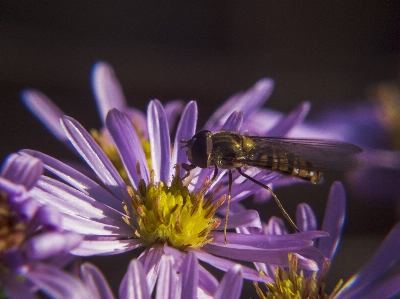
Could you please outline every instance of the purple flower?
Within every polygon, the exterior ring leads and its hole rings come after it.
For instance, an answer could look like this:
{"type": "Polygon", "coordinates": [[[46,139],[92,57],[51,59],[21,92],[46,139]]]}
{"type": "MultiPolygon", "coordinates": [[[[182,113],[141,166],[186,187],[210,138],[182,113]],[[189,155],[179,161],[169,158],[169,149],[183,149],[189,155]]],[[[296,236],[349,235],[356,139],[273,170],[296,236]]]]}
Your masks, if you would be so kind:
{"type": "MultiPolygon", "coordinates": [[[[400,292],[400,274],[398,269],[395,274],[388,275],[400,260],[399,252],[400,246],[400,224],[396,225],[389,234],[376,253],[361,270],[345,283],[340,282],[331,295],[325,294],[324,288],[326,276],[335,253],[338,248],[345,217],[345,192],[342,183],[334,182],[331,189],[322,226],[322,230],[329,233],[329,237],[319,239],[316,247],[322,254],[322,258],[316,260],[320,270],[316,272],[312,271],[304,271],[302,275],[297,273],[297,264],[300,259],[296,254],[290,255],[288,270],[271,265],[257,264],[258,268],[271,275],[276,272],[275,284],[267,283],[269,289],[268,296],[277,295],[290,290],[284,288],[280,290],[276,288],[276,284],[290,286],[290,282],[297,282],[298,289],[291,292],[306,292],[314,295],[318,298],[391,298],[400,292]]],[[[301,231],[315,230],[317,226],[316,218],[311,208],[306,204],[300,204],[297,208],[297,224],[301,231]]],[[[264,231],[269,234],[286,234],[287,232],[282,222],[273,217],[264,231]]]]}
{"type": "Polygon", "coordinates": [[[0,284],[5,294],[13,298],[33,298],[33,293],[37,290],[52,286],[52,282],[37,283],[37,277],[43,277],[47,271],[60,272],[53,264],[57,263],[58,267],[61,267],[71,260],[67,252],[78,245],[82,237],[74,233],[61,231],[61,215],[54,207],[40,205],[34,196],[32,190],[43,172],[43,163],[39,160],[31,157],[14,154],[8,156],[2,167],[0,175],[0,194],[1,214],[0,218],[2,231],[0,241],[0,284]]]}

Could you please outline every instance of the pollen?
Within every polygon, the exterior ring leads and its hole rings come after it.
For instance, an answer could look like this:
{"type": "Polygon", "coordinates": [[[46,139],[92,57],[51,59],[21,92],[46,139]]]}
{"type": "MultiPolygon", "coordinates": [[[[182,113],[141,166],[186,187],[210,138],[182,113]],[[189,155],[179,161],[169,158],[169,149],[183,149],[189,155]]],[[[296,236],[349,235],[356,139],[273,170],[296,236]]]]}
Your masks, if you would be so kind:
{"type": "Polygon", "coordinates": [[[209,236],[210,231],[219,226],[221,222],[219,218],[214,217],[215,210],[224,202],[225,196],[212,204],[215,192],[205,199],[204,196],[209,186],[209,180],[205,181],[202,189],[197,193],[191,193],[184,184],[180,176],[180,165],[175,165],[175,174],[172,179],[170,186],[163,182],[154,183],[154,171],[151,171],[150,177],[150,181],[147,185],[142,178],[136,190],[128,186],[128,192],[131,197],[131,203],[133,212],[136,217],[130,217],[129,212],[130,209],[124,208],[128,216],[123,219],[135,229],[135,235],[150,244],[157,242],[162,243],[166,243],[178,249],[185,251],[190,248],[199,248],[213,240],[209,236]]]}
{"type": "MultiPolygon", "coordinates": [[[[327,259],[323,266],[322,272],[317,278],[317,272],[313,272],[312,276],[304,277],[303,271],[298,271],[297,265],[298,263],[298,258],[289,252],[288,258],[289,262],[289,266],[287,269],[283,268],[276,268],[275,275],[275,283],[266,283],[267,291],[264,293],[255,281],[254,285],[259,298],[264,299],[327,299],[331,297],[330,295],[325,293],[325,277],[330,263],[327,259]]],[[[341,282],[339,283],[336,289],[340,286],[341,282]]]]}
{"type": "Polygon", "coordinates": [[[6,194],[0,191],[0,260],[1,258],[1,253],[13,247],[17,247],[23,242],[25,235],[25,225],[19,221],[17,215],[14,214],[10,208],[8,202],[8,198],[6,194]]]}

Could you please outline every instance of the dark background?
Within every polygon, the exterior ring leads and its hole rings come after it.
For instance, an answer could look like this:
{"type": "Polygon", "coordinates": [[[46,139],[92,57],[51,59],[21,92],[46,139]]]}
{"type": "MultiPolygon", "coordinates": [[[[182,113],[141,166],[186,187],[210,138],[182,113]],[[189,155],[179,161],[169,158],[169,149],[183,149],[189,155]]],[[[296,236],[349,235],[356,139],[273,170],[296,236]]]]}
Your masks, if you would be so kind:
{"type": "MultiPolygon", "coordinates": [[[[267,106],[287,112],[304,100],[312,101],[314,112],[328,103],[363,100],[371,84],[384,81],[399,81],[399,1],[218,1],[177,2],[115,1],[0,1],[0,159],[22,148],[33,148],[60,158],[73,157],[24,107],[18,94],[25,88],[34,88],[42,91],[67,113],[77,119],[87,128],[99,127],[100,123],[90,86],[90,74],[93,64],[99,60],[108,61],[114,68],[130,105],[145,110],[148,100],[156,98],[164,102],[173,99],[198,100],[200,125],[225,100],[234,93],[248,88],[262,77],[272,77],[277,84],[267,106]]],[[[349,210],[344,238],[330,277],[330,288],[340,278],[346,279],[365,262],[385,235],[398,220],[393,203],[377,204],[365,204],[353,194],[349,194],[349,210]]],[[[299,186],[277,190],[278,195],[292,216],[297,202],[310,202],[321,220],[330,183],[334,178],[329,178],[323,186],[299,186]]],[[[108,265],[119,274],[112,274],[119,279],[128,264],[116,264],[120,257],[114,257],[108,265]]],[[[259,207],[267,217],[280,212],[271,204],[259,207]]]]}

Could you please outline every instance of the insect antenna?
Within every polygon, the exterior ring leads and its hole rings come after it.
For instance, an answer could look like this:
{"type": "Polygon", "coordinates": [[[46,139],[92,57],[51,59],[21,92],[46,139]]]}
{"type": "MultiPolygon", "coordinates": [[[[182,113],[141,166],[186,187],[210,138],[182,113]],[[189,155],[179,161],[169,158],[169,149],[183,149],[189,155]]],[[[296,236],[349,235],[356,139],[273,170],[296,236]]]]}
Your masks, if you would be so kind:
{"type": "MultiPolygon", "coordinates": [[[[240,167],[236,168],[240,175],[241,175],[256,184],[264,188],[270,192],[278,206],[281,212],[291,225],[297,232],[301,232],[300,231],[295,224],[289,215],[286,211],[281,203],[275,194],[270,187],[256,180],[243,172],[240,167]]],[[[229,206],[230,196],[228,192],[228,206],[229,206]]],[[[231,179],[230,181],[230,186],[231,184],[231,179]]],[[[230,188],[229,191],[227,191],[230,192],[230,188]]]]}

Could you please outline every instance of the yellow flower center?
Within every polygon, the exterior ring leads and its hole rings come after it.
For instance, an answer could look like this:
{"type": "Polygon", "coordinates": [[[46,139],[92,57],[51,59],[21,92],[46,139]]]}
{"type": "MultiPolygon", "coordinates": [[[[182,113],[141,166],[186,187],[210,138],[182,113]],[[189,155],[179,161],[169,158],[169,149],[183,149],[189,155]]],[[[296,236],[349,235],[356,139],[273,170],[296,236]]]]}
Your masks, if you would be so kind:
{"type": "MultiPolygon", "coordinates": [[[[266,299],[329,299],[331,295],[325,294],[325,278],[329,265],[329,261],[325,261],[322,271],[322,275],[317,279],[317,272],[315,272],[309,277],[305,279],[303,271],[298,272],[297,266],[298,264],[298,258],[289,252],[289,266],[287,270],[283,268],[277,268],[275,275],[275,283],[266,283],[268,290],[264,293],[255,281],[254,285],[259,298],[266,299]]],[[[341,286],[342,281],[340,281],[332,294],[341,286]]]]}
{"type": "Polygon", "coordinates": [[[131,186],[127,188],[132,200],[132,209],[135,215],[136,223],[130,223],[129,210],[126,206],[125,209],[127,216],[124,220],[135,229],[135,234],[149,244],[156,242],[167,243],[172,246],[181,250],[186,250],[189,248],[198,248],[211,241],[212,239],[208,237],[209,232],[220,225],[220,219],[213,217],[217,208],[222,205],[225,200],[225,196],[221,197],[216,204],[213,204],[214,196],[216,189],[205,201],[204,196],[209,186],[207,179],[199,193],[190,193],[180,176],[180,165],[175,165],[175,172],[170,187],[162,182],[154,183],[154,171],[151,171],[150,181],[147,185],[143,179],[139,183],[138,189],[134,190],[131,186]]]}

